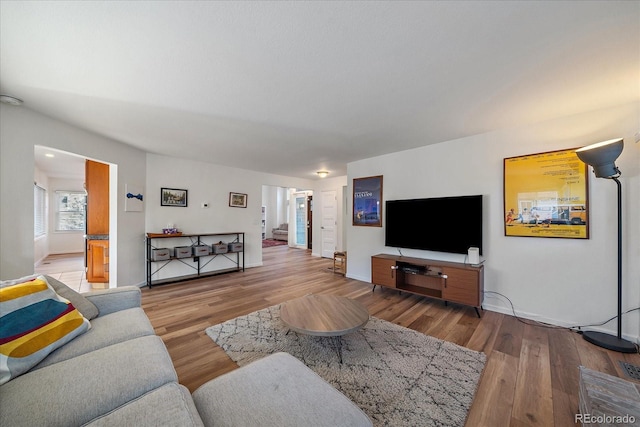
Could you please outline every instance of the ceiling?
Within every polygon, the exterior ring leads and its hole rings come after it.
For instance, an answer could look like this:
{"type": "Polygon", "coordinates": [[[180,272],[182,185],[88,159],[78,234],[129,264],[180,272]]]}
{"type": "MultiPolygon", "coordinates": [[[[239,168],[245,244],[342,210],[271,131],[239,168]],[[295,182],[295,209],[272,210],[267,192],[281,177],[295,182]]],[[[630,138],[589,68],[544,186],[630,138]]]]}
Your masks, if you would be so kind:
{"type": "Polygon", "coordinates": [[[0,92],[23,98],[25,107],[149,152],[295,177],[314,178],[317,170],[326,169],[334,176],[345,175],[348,162],[464,137],[638,101],[640,96],[640,1],[539,1],[286,2],[150,1],[34,2],[0,1],[0,92]]]}

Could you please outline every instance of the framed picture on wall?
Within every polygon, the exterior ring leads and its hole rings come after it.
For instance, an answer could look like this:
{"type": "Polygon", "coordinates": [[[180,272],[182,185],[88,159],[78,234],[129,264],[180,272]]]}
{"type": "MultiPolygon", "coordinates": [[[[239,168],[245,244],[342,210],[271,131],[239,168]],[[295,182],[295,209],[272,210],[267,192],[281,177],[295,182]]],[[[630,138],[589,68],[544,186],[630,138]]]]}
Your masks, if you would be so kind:
{"type": "Polygon", "coordinates": [[[383,175],[353,179],[353,226],[367,226],[382,227],[382,205],[383,175]]]}
{"type": "Polygon", "coordinates": [[[577,158],[575,148],[507,158],[504,159],[504,224],[505,236],[589,239],[589,214],[587,165],[577,158]]]}
{"type": "Polygon", "coordinates": [[[183,189],[161,188],[161,206],[183,207],[187,207],[187,195],[188,191],[183,189]]]}
{"type": "Polygon", "coordinates": [[[231,192],[229,196],[229,206],[231,207],[246,208],[247,206],[247,194],[241,193],[235,193],[231,192]]]}

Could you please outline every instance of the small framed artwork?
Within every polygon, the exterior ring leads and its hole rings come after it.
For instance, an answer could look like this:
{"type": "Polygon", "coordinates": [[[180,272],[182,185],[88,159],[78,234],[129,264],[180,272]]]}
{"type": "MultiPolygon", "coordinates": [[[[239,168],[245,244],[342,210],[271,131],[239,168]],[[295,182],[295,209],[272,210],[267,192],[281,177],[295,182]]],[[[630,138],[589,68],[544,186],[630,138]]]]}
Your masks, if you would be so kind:
{"type": "Polygon", "coordinates": [[[587,165],[578,158],[574,148],[507,158],[504,159],[504,224],[505,236],[585,239],[589,239],[589,213],[587,165]]]}
{"type": "Polygon", "coordinates": [[[182,207],[187,207],[187,197],[188,191],[184,189],[161,188],[161,206],[182,207]]]}
{"type": "Polygon", "coordinates": [[[231,207],[246,208],[247,206],[247,194],[230,192],[229,197],[229,206],[231,207]]]}
{"type": "Polygon", "coordinates": [[[365,226],[382,227],[382,201],[383,177],[381,175],[362,178],[355,178],[353,181],[353,226],[365,226]]]}

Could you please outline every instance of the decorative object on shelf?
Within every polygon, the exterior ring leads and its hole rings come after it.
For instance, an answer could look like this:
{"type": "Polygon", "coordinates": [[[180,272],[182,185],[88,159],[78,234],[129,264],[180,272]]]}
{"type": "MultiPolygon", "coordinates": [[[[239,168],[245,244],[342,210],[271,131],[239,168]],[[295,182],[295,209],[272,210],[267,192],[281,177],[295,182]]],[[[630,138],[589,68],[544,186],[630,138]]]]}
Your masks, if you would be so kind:
{"type": "Polygon", "coordinates": [[[164,233],[146,233],[147,237],[152,238],[172,237],[179,237],[183,235],[183,233],[182,232],[178,232],[170,234],[164,233]]]}
{"type": "Polygon", "coordinates": [[[353,179],[353,226],[367,226],[382,227],[382,207],[383,185],[383,175],[353,179]]]}
{"type": "Polygon", "coordinates": [[[504,173],[504,236],[589,239],[589,217],[587,165],[578,158],[575,149],[568,149],[507,158],[503,161],[504,173]]]}
{"type": "Polygon", "coordinates": [[[228,244],[221,241],[218,242],[211,245],[211,252],[215,254],[223,254],[228,252],[228,244]]]}
{"type": "Polygon", "coordinates": [[[169,224],[168,223],[167,228],[162,228],[163,234],[168,235],[177,235],[179,232],[177,227],[175,227],[175,224],[169,224]]]}
{"type": "Polygon", "coordinates": [[[187,197],[188,191],[185,189],[161,188],[161,206],[183,207],[187,207],[187,197]]]}
{"type": "Polygon", "coordinates": [[[143,198],[142,189],[140,186],[133,184],[125,184],[125,193],[126,197],[125,202],[125,212],[139,212],[143,211],[144,202],[143,198]]]}
{"type": "Polygon", "coordinates": [[[229,206],[231,207],[246,208],[247,206],[247,194],[230,192],[229,195],[229,206]]]}
{"type": "Polygon", "coordinates": [[[623,150],[623,138],[618,138],[590,145],[576,150],[576,155],[584,162],[592,167],[596,177],[610,179],[616,183],[617,187],[617,267],[617,336],[600,332],[588,331],[583,332],[583,338],[589,342],[601,347],[614,351],[625,353],[637,353],[636,345],[622,338],[622,191],[620,179],[621,173],[614,163],[623,150]]]}

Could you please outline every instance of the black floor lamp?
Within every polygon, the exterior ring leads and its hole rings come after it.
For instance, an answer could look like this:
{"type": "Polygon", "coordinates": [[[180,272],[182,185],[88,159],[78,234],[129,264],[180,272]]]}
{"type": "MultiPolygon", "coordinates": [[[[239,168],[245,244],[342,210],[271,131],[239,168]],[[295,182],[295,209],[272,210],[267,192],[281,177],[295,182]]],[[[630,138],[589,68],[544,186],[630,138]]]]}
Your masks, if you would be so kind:
{"type": "Polygon", "coordinates": [[[583,333],[583,338],[589,342],[601,347],[611,350],[624,353],[633,353],[637,352],[635,344],[622,338],[622,196],[621,183],[618,179],[622,174],[614,163],[623,150],[623,139],[619,138],[606,141],[587,146],[577,150],[576,153],[580,160],[592,167],[596,177],[612,179],[617,185],[618,234],[618,292],[617,315],[617,336],[600,332],[588,331],[583,333]]]}

